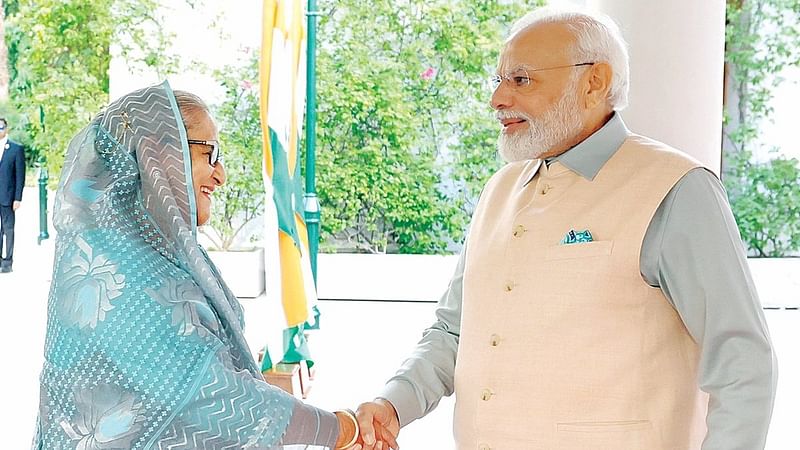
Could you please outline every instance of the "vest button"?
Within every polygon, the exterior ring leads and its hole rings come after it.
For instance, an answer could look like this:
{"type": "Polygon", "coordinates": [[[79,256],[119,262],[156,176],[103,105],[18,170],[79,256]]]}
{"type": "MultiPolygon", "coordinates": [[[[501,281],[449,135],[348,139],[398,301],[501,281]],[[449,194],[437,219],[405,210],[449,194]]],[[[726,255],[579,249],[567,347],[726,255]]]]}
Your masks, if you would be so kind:
{"type": "Polygon", "coordinates": [[[514,230],[512,234],[513,234],[513,236],[518,238],[522,237],[522,236],[526,230],[523,225],[517,225],[514,230]]]}
{"type": "Polygon", "coordinates": [[[483,401],[489,401],[491,398],[493,394],[491,390],[487,389],[485,389],[482,391],[481,398],[483,401]]]}
{"type": "Polygon", "coordinates": [[[492,334],[490,338],[490,344],[492,347],[496,347],[499,346],[500,342],[500,336],[499,336],[496,334],[492,334]]]}
{"type": "Polygon", "coordinates": [[[514,283],[512,282],[507,282],[504,286],[504,290],[507,292],[511,292],[514,288],[514,283]]]}
{"type": "Polygon", "coordinates": [[[491,450],[491,448],[486,444],[479,444],[478,449],[479,450],[491,450]]]}
{"type": "Polygon", "coordinates": [[[546,195],[552,188],[552,186],[548,184],[544,184],[540,191],[542,195],[546,195]]]}

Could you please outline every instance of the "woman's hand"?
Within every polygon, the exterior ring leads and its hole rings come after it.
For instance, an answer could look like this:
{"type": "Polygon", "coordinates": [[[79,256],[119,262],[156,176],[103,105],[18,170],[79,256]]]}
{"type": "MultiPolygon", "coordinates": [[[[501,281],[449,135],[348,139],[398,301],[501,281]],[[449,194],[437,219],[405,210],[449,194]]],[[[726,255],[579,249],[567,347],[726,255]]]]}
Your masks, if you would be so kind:
{"type": "Polygon", "coordinates": [[[339,426],[339,435],[335,444],[335,450],[362,450],[362,445],[357,442],[359,437],[359,430],[358,423],[354,414],[350,411],[335,411],[339,426]]]}

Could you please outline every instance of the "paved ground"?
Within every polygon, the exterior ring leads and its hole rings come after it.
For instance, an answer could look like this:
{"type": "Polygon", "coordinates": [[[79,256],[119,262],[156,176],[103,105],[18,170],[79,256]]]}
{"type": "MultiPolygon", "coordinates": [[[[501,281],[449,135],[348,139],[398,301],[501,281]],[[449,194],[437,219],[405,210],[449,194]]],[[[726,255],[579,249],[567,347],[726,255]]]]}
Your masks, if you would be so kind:
{"type": "MultiPolygon", "coordinates": [[[[425,327],[431,323],[434,305],[429,303],[322,301],[323,329],[312,336],[311,343],[318,367],[317,377],[308,402],[329,409],[352,407],[374,395],[411,349],[425,327]]],[[[3,325],[0,329],[0,341],[3,345],[0,385],[4,407],[0,416],[2,449],[27,449],[33,430],[38,393],[38,377],[43,346],[47,296],[52,265],[52,240],[36,245],[38,229],[34,191],[26,191],[26,203],[18,216],[18,246],[14,273],[0,275],[0,299],[6,307],[3,325]]],[[[800,446],[800,435],[797,426],[800,421],[800,310],[766,310],[766,314],[779,358],[780,374],[777,399],[767,450],[797,450],[800,446]]],[[[452,448],[451,437],[452,399],[445,399],[434,413],[404,429],[401,434],[400,445],[407,450],[447,450],[452,448]]],[[[261,299],[242,301],[249,316],[262,308],[261,299]]]]}

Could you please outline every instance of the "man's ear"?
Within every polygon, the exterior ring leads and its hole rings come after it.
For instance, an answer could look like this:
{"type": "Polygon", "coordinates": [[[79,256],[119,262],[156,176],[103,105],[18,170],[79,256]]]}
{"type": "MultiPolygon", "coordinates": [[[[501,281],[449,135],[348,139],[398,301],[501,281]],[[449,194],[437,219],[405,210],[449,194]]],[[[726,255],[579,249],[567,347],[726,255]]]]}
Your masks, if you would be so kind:
{"type": "Polygon", "coordinates": [[[592,65],[585,76],[585,89],[583,93],[584,101],[584,106],[588,109],[593,109],[599,105],[607,102],[608,95],[611,85],[613,75],[613,71],[610,65],[604,62],[599,62],[592,65]]]}

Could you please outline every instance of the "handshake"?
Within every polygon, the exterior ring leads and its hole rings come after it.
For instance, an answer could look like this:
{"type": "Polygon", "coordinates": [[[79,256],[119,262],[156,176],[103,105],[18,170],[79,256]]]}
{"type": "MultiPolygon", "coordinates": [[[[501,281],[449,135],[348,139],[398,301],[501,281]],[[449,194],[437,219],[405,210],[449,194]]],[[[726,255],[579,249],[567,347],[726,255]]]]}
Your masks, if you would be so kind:
{"type": "Polygon", "coordinates": [[[396,440],[400,427],[397,412],[391,403],[383,399],[377,399],[373,401],[361,404],[355,413],[347,411],[337,411],[336,415],[339,422],[339,436],[335,449],[360,450],[399,450],[396,440]]]}

